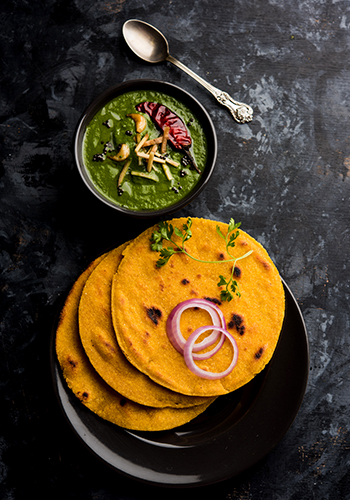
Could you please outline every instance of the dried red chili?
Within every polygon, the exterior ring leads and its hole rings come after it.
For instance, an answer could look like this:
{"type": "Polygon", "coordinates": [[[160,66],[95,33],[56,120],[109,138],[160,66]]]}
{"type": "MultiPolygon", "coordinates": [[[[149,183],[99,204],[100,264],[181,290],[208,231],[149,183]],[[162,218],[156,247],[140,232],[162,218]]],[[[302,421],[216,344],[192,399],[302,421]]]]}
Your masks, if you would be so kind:
{"type": "Polygon", "coordinates": [[[148,114],[156,125],[163,131],[165,127],[169,127],[169,140],[175,149],[183,151],[189,159],[193,167],[200,173],[201,173],[189,151],[192,144],[192,139],[184,123],[181,118],[164,105],[157,103],[145,101],[136,106],[136,110],[140,112],[144,112],[148,114]]]}

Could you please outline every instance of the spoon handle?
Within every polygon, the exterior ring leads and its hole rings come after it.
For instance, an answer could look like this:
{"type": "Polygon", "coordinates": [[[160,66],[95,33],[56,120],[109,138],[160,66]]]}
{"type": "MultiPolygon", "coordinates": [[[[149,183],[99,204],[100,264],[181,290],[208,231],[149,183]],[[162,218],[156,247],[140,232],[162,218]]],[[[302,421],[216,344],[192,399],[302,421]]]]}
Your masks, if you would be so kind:
{"type": "Polygon", "coordinates": [[[189,75],[208,90],[217,100],[221,104],[227,107],[231,113],[234,119],[239,123],[243,123],[250,122],[253,116],[253,109],[249,105],[235,101],[228,93],[220,90],[207,82],[182,63],[170,55],[165,59],[181,69],[189,75]]]}

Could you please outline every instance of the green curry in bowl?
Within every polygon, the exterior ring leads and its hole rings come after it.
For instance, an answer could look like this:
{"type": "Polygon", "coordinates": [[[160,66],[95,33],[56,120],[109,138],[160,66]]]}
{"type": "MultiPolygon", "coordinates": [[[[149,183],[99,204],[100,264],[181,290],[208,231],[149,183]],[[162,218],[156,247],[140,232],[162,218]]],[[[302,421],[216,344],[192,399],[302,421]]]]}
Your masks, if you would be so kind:
{"type": "Polygon", "coordinates": [[[109,90],[92,104],[81,121],[76,138],[76,158],[80,172],[86,184],[101,200],[127,214],[140,216],[159,215],[177,210],[188,203],[203,189],[213,170],[216,157],[216,135],[210,119],[203,107],[190,95],[177,87],[167,83],[148,80],[140,80],[126,83],[109,90]]]}

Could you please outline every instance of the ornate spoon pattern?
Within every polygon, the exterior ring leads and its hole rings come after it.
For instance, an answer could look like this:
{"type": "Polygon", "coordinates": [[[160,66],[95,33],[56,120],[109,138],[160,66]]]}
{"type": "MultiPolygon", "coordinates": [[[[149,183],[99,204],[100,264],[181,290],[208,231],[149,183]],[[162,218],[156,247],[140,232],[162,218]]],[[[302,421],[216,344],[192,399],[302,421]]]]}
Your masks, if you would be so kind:
{"type": "Polygon", "coordinates": [[[253,110],[249,105],[236,101],[226,92],[220,90],[207,82],[182,63],[169,54],[169,46],[167,40],[160,31],[151,25],[143,21],[132,19],[125,22],[123,26],[123,35],[126,42],[129,47],[137,56],[146,61],[152,63],[158,63],[164,61],[170,62],[185,72],[208,90],[217,100],[221,104],[227,107],[235,120],[239,123],[251,122],[253,115],[253,110]]]}

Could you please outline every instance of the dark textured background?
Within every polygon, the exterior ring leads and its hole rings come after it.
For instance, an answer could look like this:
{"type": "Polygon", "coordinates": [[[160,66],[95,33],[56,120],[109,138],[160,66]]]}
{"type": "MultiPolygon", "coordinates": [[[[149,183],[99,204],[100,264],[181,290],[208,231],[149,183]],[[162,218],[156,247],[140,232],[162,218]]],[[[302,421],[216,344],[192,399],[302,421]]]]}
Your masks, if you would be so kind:
{"type": "Polygon", "coordinates": [[[190,497],[207,493],[217,500],[248,500],[350,499],[349,259],[350,133],[350,5],[348,0],[193,0],[83,0],[2,0],[0,11],[0,135],[1,139],[0,198],[1,320],[0,341],[0,499],[7,500],[27,498],[31,494],[47,499],[139,500],[149,494],[154,498],[190,497]],[[282,441],[262,462],[244,476],[205,489],[158,491],[120,476],[106,468],[85,450],[69,431],[53,397],[48,365],[48,339],[57,305],[80,272],[97,254],[138,234],[152,222],[125,220],[95,200],[78,176],[72,153],[72,141],[77,121],[88,103],[106,88],[124,80],[149,77],[177,83],[203,103],[215,123],[219,141],[217,167],[209,186],[192,205],[175,215],[191,215],[227,221],[232,217],[243,222],[241,227],[265,245],[301,306],[310,340],[310,372],[308,388],[298,416],[282,441]],[[121,39],[121,27],[125,20],[135,17],[150,22],[167,34],[171,53],[204,78],[254,108],[254,122],[239,126],[208,92],[171,64],[147,65],[132,55],[121,39]]]}

